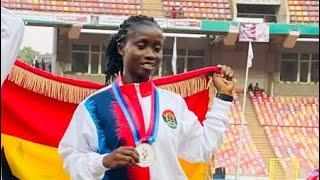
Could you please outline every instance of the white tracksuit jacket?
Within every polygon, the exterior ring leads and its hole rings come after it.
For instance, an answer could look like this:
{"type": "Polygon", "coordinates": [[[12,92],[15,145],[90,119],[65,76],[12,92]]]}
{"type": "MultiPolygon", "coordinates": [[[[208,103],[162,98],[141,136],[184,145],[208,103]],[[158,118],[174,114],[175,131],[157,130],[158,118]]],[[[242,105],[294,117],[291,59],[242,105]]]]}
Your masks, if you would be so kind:
{"type": "MultiPolygon", "coordinates": [[[[190,162],[201,162],[209,160],[213,154],[219,147],[222,141],[222,136],[229,127],[229,121],[228,113],[232,103],[215,98],[211,110],[207,112],[206,117],[202,126],[194,113],[189,110],[183,98],[179,95],[166,90],[157,88],[159,94],[160,104],[160,117],[163,111],[170,110],[174,112],[177,122],[177,127],[174,129],[168,126],[161,116],[159,119],[159,128],[155,143],[152,144],[155,150],[156,156],[154,163],[150,166],[150,179],[155,180],[183,180],[187,179],[179,163],[178,156],[190,162]]],[[[102,164],[102,159],[107,154],[98,154],[98,138],[96,128],[84,104],[86,100],[84,100],[77,108],[74,113],[73,117],[59,145],[58,149],[64,162],[64,168],[70,175],[72,179],[82,179],[87,180],[102,179],[107,169],[102,164]]],[[[138,84],[135,84],[137,95],[142,108],[145,123],[148,128],[149,121],[150,113],[151,96],[141,97],[138,84]]],[[[112,87],[109,85],[96,92],[97,93],[112,87]]]]}
{"type": "Polygon", "coordinates": [[[10,73],[11,69],[18,54],[19,49],[23,41],[24,34],[25,28],[23,21],[19,18],[14,15],[8,10],[5,8],[1,7],[1,86],[9,73],[10,73]]]}

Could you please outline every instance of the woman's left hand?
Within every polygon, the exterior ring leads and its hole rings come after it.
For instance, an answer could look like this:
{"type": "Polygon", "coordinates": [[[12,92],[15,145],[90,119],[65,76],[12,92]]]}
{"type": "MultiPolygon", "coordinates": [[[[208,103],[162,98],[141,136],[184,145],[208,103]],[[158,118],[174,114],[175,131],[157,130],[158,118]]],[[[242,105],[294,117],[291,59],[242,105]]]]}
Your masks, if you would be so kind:
{"type": "Polygon", "coordinates": [[[232,92],[234,88],[234,83],[235,85],[236,80],[234,77],[234,73],[232,69],[229,67],[225,65],[217,65],[217,67],[221,67],[221,72],[220,74],[216,73],[214,73],[213,78],[214,85],[217,89],[219,93],[223,93],[228,95],[232,95],[232,92]]]}

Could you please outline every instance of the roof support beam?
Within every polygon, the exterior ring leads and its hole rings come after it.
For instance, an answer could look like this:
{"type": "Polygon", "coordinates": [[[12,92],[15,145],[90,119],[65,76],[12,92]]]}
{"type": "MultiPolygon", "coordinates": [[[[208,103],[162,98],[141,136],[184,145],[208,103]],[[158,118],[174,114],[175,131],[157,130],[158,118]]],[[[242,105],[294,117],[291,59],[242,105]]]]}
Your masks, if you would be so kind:
{"type": "Polygon", "coordinates": [[[285,38],[282,45],[283,45],[284,48],[293,48],[295,45],[298,38],[300,34],[299,31],[290,31],[288,35],[285,38]]]}
{"type": "Polygon", "coordinates": [[[69,30],[68,35],[69,39],[78,39],[80,35],[82,27],[82,25],[80,24],[73,24],[71,28],[69,30]]]}
{"type": "Polygon", "coordinates": [[[238,38],[239,34],[239,27],[233,27],[229,29],[228,34],[224,37],[223,42],[224,40],[224,45],[230,46],[234,46],[238,38]]]}

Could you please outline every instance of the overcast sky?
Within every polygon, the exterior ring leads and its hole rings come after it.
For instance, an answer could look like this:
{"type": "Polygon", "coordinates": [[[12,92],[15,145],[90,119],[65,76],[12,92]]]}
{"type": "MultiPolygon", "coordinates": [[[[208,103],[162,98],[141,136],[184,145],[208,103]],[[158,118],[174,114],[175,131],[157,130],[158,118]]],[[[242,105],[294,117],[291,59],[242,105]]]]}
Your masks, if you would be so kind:
{"type": "Polygon", "coordinates": [[[35,50],[41,53],[52,53],[53,32],[53,28],[49,27],[31,26],[26,26],[26,30],[24,35],[24,39],[21,48],[25,46],[30,46],[35,50]]]}

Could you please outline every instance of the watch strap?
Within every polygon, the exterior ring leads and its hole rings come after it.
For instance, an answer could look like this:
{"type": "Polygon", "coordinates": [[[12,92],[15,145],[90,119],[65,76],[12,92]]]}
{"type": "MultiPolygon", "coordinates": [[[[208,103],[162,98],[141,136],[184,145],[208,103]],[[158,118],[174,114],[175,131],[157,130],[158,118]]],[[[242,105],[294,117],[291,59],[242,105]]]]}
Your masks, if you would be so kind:
{"type": "Polygon", "coordinates": [[[222,100],[232,102],[233,100],[233,96],[228,95],[223,93],[219,93],[219,91],[216,95],[216,98],[218,98],[222,100]]]}

